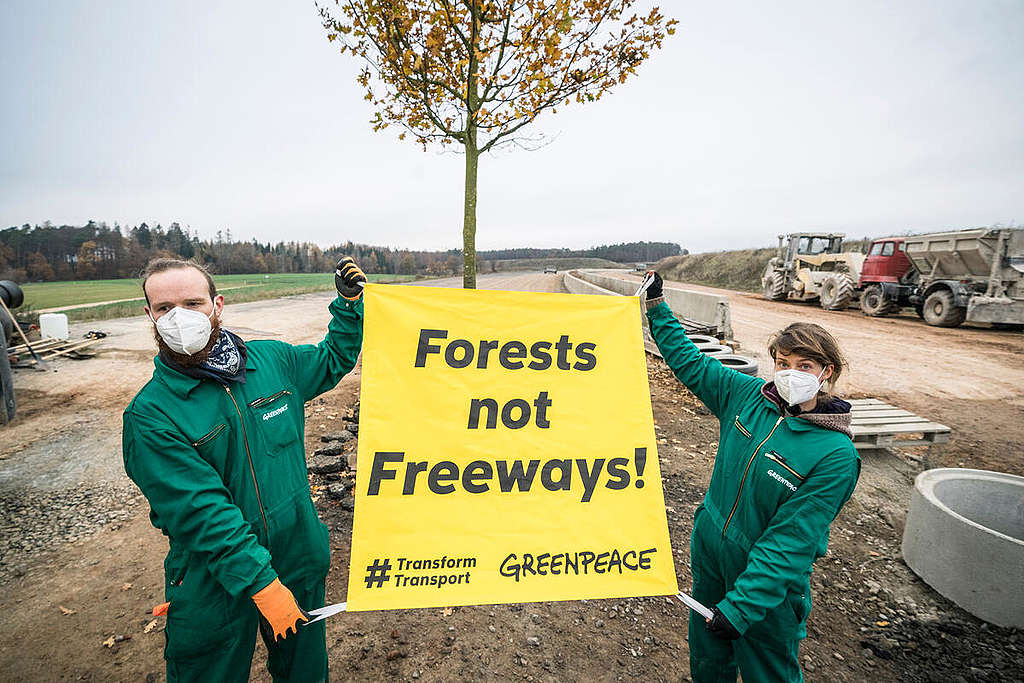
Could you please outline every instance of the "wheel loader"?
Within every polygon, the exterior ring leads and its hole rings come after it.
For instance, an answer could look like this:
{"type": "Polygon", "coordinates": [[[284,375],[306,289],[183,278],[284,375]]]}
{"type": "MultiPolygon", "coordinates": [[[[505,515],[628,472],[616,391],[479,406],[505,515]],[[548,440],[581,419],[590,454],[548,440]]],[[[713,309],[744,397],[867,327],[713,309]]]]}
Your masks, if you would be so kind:
{"type": "Polygon", "coordinates": [[[859,252],[842,252],[844,234],[827,232],[801,232],[778,236],[778,254],[769,260],[761,279],[764,295],[767,299],[779,301],[789,299],[801,301],[818,301],[825,310],[843,310],[858,299],[856,290],[865,256],[859,252]]]}

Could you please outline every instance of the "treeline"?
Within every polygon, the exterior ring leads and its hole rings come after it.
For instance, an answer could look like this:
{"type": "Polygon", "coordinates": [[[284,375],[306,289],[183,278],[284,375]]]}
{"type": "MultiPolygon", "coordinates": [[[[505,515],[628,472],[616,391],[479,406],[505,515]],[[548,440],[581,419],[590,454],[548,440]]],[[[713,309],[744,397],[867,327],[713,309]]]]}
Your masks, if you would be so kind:
{"type": "MultiPolygon", "coordinates": [[[[133,226],[109,225],[104,222],[89,221],[85,226],[55,225],[48,223],[0,229],[0,278],[23,282],[131,278],[138,277],[148,261],[158,257],[193,258],[219,274],[329,272],[341,255],[352,255],[368,273],[454,275],[461,272],[462,256],[459,250],[435,251],[416,251],[346,242],[324,249],[310,242],[279,242],[275,244],[234,240],[230,230],[218,231],[214,239],[204,240],[176,222],[166,226],[143,223],[133,226]]],[[[679,244],[637,242],[579,250],[557,249],[515,249],[478,252],[478,271],[489,273],[495,260],[571,256],[593,256],[621,262],[650,261],[680,253],[679,244]]]]}
{"type": "Polygon", "coordinates": [[[484,251],[478,252],[478,257],[489,260],[523,259],[528,258],[583,257],[601,258],[621,263],[640,262],[653,262],[667,257],[679,255],[683,252],[679,244],[667,242],[631,242],[611,245],[604,245],[581,250],[557,249],[520,248],[484,251]]]}

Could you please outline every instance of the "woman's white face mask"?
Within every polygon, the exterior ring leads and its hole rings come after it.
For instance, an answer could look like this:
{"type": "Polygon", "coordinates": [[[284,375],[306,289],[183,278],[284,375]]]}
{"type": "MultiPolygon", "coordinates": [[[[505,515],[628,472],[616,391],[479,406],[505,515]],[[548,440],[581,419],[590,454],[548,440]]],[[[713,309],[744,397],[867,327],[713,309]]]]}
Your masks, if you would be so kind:
{"type": "Polygon", "coordinates": [[[186,355],[192,355],[205,348],[209,340],[212,330],[211,320],[216,308],[208,315],[201,312],[176,306],[170,311],[154,321],[158,332],[166,344],[175,352],[186,355]]]}
{"type": "Polygon", "coordinates": [[[774,375],[775,386],[783,400],[790,406],[799,405],[816,397],[821,387],[823,374],[826,372],[824,367],[818,376],[800,370],[790,369],[776,371],[774,375]]]}

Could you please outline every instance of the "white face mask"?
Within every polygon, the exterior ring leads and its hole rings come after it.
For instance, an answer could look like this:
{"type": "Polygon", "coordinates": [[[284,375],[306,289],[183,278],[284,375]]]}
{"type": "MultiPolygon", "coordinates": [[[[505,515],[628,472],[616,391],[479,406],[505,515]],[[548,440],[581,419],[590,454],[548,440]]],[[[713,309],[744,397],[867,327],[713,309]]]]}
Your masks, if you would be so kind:
{"type": "Polygon", "coordinates": [[[789,369],[777,371],[774,375],[775,386],[783,400],[790,406],[799,405],[816,397],[821,386],[821,378],[824,374],[825,368],[818,376],[805,372],[793,369],[789,369]]]}
{"type": "Polygon", "coordinates": [[[209,340],[212,330],[211,319],[217,307],[208,315],[195,310],[187,309],[177,306],[154,322],[158,332],[166,344],[175,352],[186,355],[191,355],[205,348],[209,340]]]}

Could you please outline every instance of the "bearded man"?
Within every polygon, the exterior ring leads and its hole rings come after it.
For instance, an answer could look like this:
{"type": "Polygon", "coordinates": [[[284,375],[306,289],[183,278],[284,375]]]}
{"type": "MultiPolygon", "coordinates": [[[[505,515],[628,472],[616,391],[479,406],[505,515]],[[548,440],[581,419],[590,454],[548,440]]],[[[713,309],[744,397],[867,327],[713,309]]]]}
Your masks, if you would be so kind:
{"type": "Polygon", "coordinates": [[[248,681],[258,630],[269,648],[268,668],[275,681],[324,681],[328,677],[324,622],[304,626],[309,610],[324,606],[325,579],[330,565],[328,534],[311,501],[304,452],[304,403],[334,387],[355,365],[362,343],[362,286],[367,278],[350,257],[339,261],[335,279],[339,296],[328,306],[332,316],[325,338],[317,345],[292,345],[272,340],[246,341],[220,325],[224,302],[207,270],[194,262],[160,258],[149,263],[143,278],[143,289],[159,349],[153,375],[125,410],[123,420],[123,455],[126,472],[149,500],[151,522],[169,538],[169,550],[164,563],[167,612],[165,656],[168,681],[248,681]]]}

